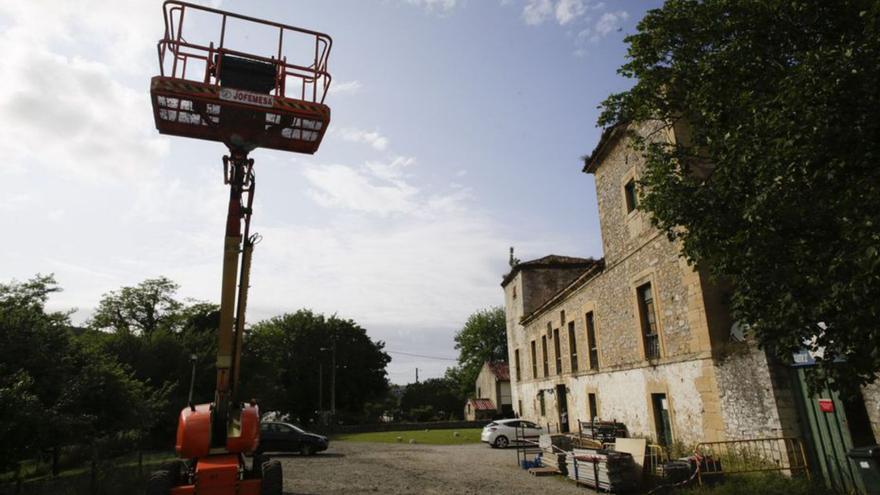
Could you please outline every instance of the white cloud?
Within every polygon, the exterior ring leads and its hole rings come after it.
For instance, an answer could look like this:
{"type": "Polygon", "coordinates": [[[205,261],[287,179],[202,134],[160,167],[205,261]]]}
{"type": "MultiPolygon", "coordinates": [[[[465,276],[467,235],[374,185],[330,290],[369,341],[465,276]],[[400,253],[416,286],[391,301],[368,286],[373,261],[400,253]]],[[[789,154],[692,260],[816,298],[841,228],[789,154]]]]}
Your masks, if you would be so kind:
{"type": "Polygon", "coordinates": [[[524,6],[522,15],[525,22],[530,25],[537,25],[549,18],[553,11],[553,5],[551,0],[527,0],[526,5],[524,6]]]}
{"type": "Polygon", "coordinates": [[[341,128],[337,129],[331,129],[329,133],[338,135],[343,139],[352,142],[367,144],[379,151],[384,151],[387,147],[389,142],[388,138],[384,136],[377,131],[367,131],[355,128],[341,128]]]}
{"type": "Polygon", "coordinates": [[[583,15],[587,8],[585,4],[584,0],[559,0],[556,6],[555,12],[557,21],[560,25],[564,25],[583,15]]]}
{"type": "MultiPolygon", "coordinates": [[[[116,18],[115,9],[103,9],[97,5],[71,7],[69,2],[60,2],[55,10],[42,2],[16,2],[0,7],[0,15],[6,17],[10,27],[0,33],[0,73],[0,113],[7,125],[0,135],[0,153],[7,157],[0,168],[19,172],[23,169],[45,167],[91,181],[113,179],[141,180],[152,174],[159,159],[166,154],[169,145],[146,122],[153,121],[148,92],[142,88],[135,90],[121,83],[119,76],[137,68],[117,51],[130,48],[129,56],[137,57],[140,52],[132,47],[138,41],[143,41],[146,50],[155,43],[142,29],[125,27],[128,23],[116,18]],[[95,19],[80,15],[81,21],[74,21],[74,12],[81,13],[80,9],[98,12],[95,19]],[[79,44],[72,34],[91,39],[91,43],[79,44]]],[[[132,2],[131,11],[137,13],[142,2],[132,2]]]]}
{"type": "Polygon", "coordinates": [[[335,96],[347,94],[354,94],[359,93],[363,86],[361,82],[357,80],[351,81],[343,81],[331,83],[329,93],[335,96]]]}
{"type": "Polygon", "coordinates": [[[407,4],[418,6],[432,12],[448,13],[454,9],[458,4],[458,0],[405,0],[407,4]]]}
{"type": "Polygon", "coordinates": [[[625,11],[617,11],[603,13],[594,26],[594,37],[598,37],[596,40],[600,39],[615,30],[620,28],[622,23],[629,18],[629,14],[625,11]]]}
{"type": "Polygon", "coordinates": [[[385,215],[397,213],[408,213],[414,211],[416,207],[415,199],[418,189],[397,178],[389,178],[373,173],[369,167],[357,168],[345,165],[333,164],[310,166],[303,172],[311,187],[308,192],[310,197],[324,207],[334,207],[361,212],[385,215]]]}

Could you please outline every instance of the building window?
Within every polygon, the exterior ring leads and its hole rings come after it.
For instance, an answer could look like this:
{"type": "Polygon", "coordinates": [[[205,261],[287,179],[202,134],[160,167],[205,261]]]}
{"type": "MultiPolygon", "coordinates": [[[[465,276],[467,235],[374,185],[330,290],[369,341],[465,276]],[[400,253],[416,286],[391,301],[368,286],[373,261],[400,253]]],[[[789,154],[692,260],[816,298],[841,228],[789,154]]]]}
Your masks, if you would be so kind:
{"type": "Polygon", "coordinates": [[[624,185],[624,193],[626,205],[627,213],[630,213],[638,207],[638,198],[635,180],[631,179],[624,185]]]}
{"type": "Polygon", "coordinates": [[[477,387],[477,398],[482,398],[481,388],[479,387],[477,387]]]}
{"type": "Polygon", "coordinates": [[[559,329],[554,329],[553,332],[555,359],[556,373],[557,375],[561,374],[562,370],[562,363],[561,348],[559,336],[559,329]]]}
{"type": "Polygon", "coordinates": [[[518,411],[516,412],[516,416],[518,417],[522,417],[523,413],[522,406],[522,399],[518,400],[518,411]]]}
{"type": "Polygon", "coordinates": [[[588,393],[588,397],[589,417],[590,421],[595,421],[598,416],[597,398],[596,393],[588,393]]]}
{"type": "Polygon", "coordinates": [[[512,298],[515,299],[517,298],[517,287],[518,286],[514,285],[512,291],[512,298]]]}
{"type": "Polygon", "coordinates": [[[520,360],[520,354],[519,349],[515,349],[515,361],[516,375],[516,379],[518,382],[521,381],[520,360]]]}
{"type": "Polygon", "coordinates": [[[652,288],[649,282],[637,288],[637,295],[644,345],[645,355],[647,359],[656,359],[660,357],[660,351],[659,338],[653,294],[652,288]]]}
{"type": "Polygon", "coordinates": [[[577,348],[575,332],[575,325],[573,321],[568,323],[568,337],[570,356],[570,366],[572,372],[577,372],[578,370],[577,348]]]}
{"type": "Polygon", "coordinates": [[[549,375],[548,349],[547,344],[547,336],[542,336],[542,346],[543,368],[543,376],[545,377],[549,375]]]}
{"type": "Polygon", "coordinates": [[[543,391],[539,392],[539,400],[540,412],[541,416],[545,416],[546,415],[545,404],[545,400],[543,391]]]}
{"type": "Polygon", "coordinates": [[[560,326],[564,326],[565,324],[565,311],[563,310],[561,311],[560,312],[560,326]]]}
{"type": "Polygon", "coordinates": [[[536,345],[536,341],[532,339],[531,344],[531,352],[532,374],[532,378],[535,379],[537,378],[537,364],[536,345]]]}
{"type": "Polygon", "coordinates": [[[587,334],[587,343],[589,354],[589,370],[597,370],[599,366],[598,359],[598,349],[596,339],[594,316],[593,311],[586,313],[585,317],[587,334]]]}

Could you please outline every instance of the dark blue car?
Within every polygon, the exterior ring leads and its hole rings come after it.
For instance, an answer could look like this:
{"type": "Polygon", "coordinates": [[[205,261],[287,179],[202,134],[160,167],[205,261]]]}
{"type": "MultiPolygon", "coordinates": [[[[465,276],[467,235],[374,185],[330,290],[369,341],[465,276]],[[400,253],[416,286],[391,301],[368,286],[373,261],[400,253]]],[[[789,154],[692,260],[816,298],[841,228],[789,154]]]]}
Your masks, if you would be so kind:
{"type": "Polygon", "coordinates": [[[292,424],[280,422],[262,422],[261,426],[260,441],[258,453],[275,452],[298,452],[304,455],[309,455],[326,450],[329,443],[327,437],[307,432],[292,424]]]}

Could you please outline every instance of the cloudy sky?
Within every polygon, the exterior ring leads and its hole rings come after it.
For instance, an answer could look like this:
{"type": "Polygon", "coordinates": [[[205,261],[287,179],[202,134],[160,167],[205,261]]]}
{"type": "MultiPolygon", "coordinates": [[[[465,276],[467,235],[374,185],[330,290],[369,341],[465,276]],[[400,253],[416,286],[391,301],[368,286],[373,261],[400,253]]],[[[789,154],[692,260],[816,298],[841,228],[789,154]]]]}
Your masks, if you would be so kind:
{"type": "MultiPolygon", "coordinates": [[[[451,362],[396,353],[455,358],[453,335],[472,311],[503,303],[499,282],[506,271],[509,245],[523,261],[551,253],[601,257],[593,178],[581,173],[580,156],[590,152],[598,139],[597,106],[605,96],[628,86],[614,71],[625,60],[623,38],[657,1],[531,0],[326,0],[248,1],[214,0],[215,7],[329,33],[335,39],[329,63],[334,83],[327,100],[334,118],[320,151],[311,157],[263,150],[254,151],[258,184],[253,229],[265,237],[255,250],[248,318],[251,322],[302,307],[355,319],[393,352],[389,373],[395,383],[411,382],[417,366],[421,377],[439,376],[451,362]]],[[[76,309],[74,320],[84,322],[103,293],[162,274],[181,284],[181,297],[218,301],[226,194],[221,175],[222,144],[159,135],[154,128],[149,99],[149,78],[158,71],[155,44],[163,30],[160,2],[143,0],[28,1],[0,2],[0,172],[6,185],[0,199],[0,228],[5,233],[0,264],[0,280],[26,279],[37,273],[54,273],[65,291],[52,299],[53,309],[76,309]]]]}

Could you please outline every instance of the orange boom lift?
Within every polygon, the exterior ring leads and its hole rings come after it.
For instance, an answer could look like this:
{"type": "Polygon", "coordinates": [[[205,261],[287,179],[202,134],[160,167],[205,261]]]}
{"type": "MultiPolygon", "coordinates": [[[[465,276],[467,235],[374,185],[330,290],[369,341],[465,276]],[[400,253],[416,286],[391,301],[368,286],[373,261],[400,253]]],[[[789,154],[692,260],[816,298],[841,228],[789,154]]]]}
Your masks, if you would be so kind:
{"type": "Polygon", "coordinates": [[[325,34],[178,1],[166,1],[163,5],[165,32],[157,46],[161,73],[151,79],[151,97],[156,127],[160,133],[223,142],[230,152],[223,159],[224,181],[230,188],[223,259],[220,321],[218,330],[217,377],[214,401],[209,404],[188,404],[180,413],[175,446],[179,460],[169,469],[153,473],[148,484],[147,495],[281,495],[282,475],[279,461],[264,462],[256,455],[249,470],[243,456],[255,452],[259,443],[259,413],[255,402],[243,403],[238,390],[241,351],[252,250],[259,236],[250,234],[255,179],[253,159],[248,158],[249,152],[258,147],[311,154],[318,150],[329,123],[331,110],[323,103],[332,77],[326,70],[332,39],[325,34]],[[257,47],[257,40],[269,41],[268,46],[257,47]]]}

